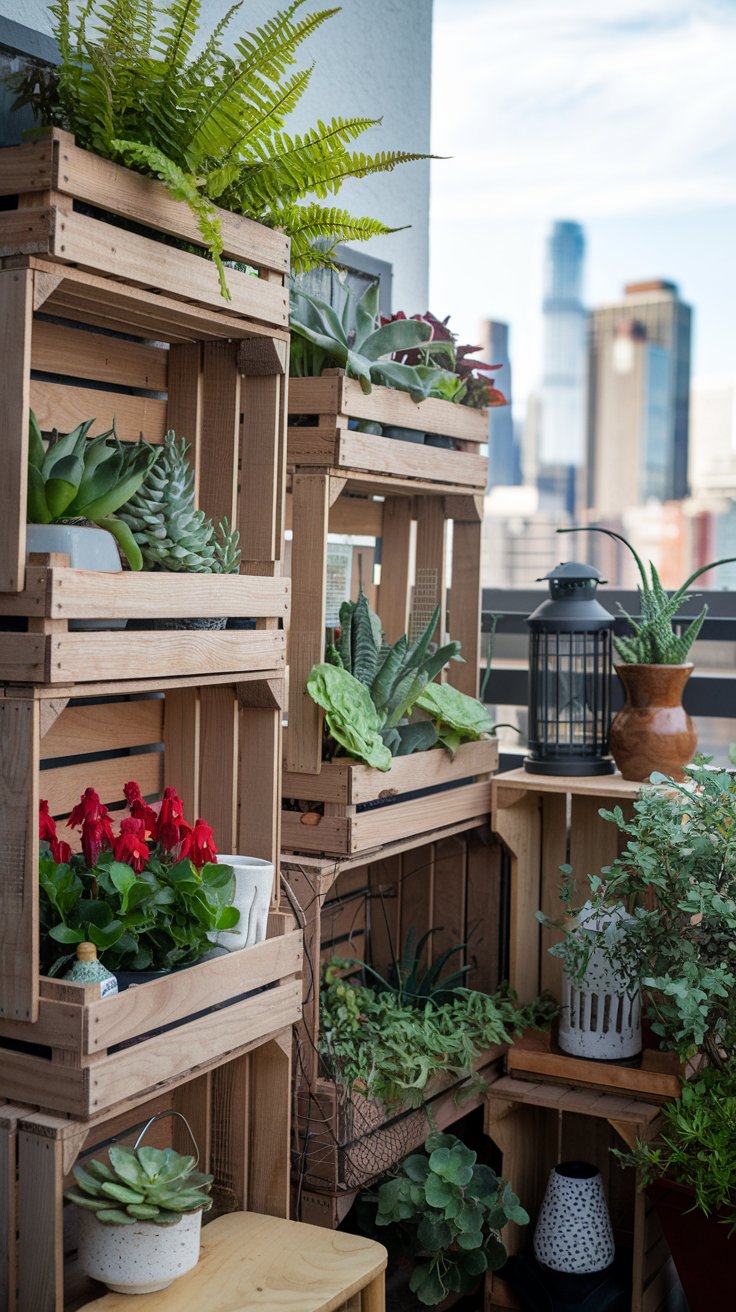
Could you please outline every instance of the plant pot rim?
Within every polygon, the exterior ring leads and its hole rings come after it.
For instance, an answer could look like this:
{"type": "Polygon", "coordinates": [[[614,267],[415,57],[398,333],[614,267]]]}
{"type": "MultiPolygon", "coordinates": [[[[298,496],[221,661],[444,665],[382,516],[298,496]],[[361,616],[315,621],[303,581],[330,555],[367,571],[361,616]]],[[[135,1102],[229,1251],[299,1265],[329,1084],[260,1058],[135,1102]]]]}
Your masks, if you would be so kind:
{"type": "Polygon", "coordinates": [[[687,669],[691,670],[695,668],[694,662],[686,662],[678,664],[660,663],[639,663],[622,661],[618,663],[614,662],[614,668],[618,673],[621,669],[628,670],[654,669],[661,670],[683,670],[687,669]]]}

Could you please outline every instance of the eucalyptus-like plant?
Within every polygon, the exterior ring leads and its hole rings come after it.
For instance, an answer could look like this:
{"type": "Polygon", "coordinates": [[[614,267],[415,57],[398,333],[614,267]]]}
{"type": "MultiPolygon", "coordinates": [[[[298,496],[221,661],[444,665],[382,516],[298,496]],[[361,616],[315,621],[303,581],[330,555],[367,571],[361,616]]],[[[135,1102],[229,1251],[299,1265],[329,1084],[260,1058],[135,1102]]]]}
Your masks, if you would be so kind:
{"type": "Polygon", "coordinates": [[[408,392],[416,403],[424,400],[442,385],[453,389],[458,381],[454,373],[444,367],[426,363],[406,364],[398,361],[392,356],[418,348],[431,338],[431,326],[424,321],[402,318],[382,323],[379,311],[379,284],[370,284],[358,301],[346,288],[340,313],[326,301],[296,289],[292,293],[290,326],[292,334],[290,369],[293,376],[319,376],[326,367],[344,368],[349,376],[359,380],[362,390],[368,394],[375,383],[408,392]]]}
{"type": "Polygon", "coordinates": [[[72,131],[79,145],[161,180],[173,196],[188,203],[219,272],[223,296],[228,297],[222,262],[223,241],[215,203],[290,234],[294,268],[332,263],[331,252],[337,242],[363,240],[392,230],[375,218],[357,217],[324,201],[337,193],[347,177],[364,177],[425,156],[403,151],[383,151],[371,156],[350,148],[354,141],[380,121],[363,116],[326,119],[302,134],[289,134],[284,126],[310,83],[314,65],[292,71],[300,46],[339,9],[334,7],[303,13],[304,0],[293,0],[260,27],[225,44],[244,0],[237,0],[209,32],[200,30],[203,0],[89,0],[78,6],[67,0],[49,5],[61,63],[50,69],[30,66],[18,85],[17,106],[30,105],[40,122],[72,131]]]}
{"type": "Polygon", "coordinates": [[[208,1210],[212,1204],[210,1192],[214,1176],[196,1171],[194,1157],[179,1154],[173,1148],[159,1149],[143,1146],[132,1149],[120,1144],[112,1144],[107,1151],[108,1162],[95,1158],[72,1170],[77,1185],[65,1191],[65,1198],[80,1208],[94,1212],[98,1221],[111,1225],[133,1225],[142,1221],[158,1226],[172,1226],[178,1223],[183,1215],[208,1210]]]}
{"type": "Polygon", "coordinates": [[[636,563],[640,581],[638,589],[642,620],[636,620],[619,606],[632,628],[633,637],[614,637],[614,644],[618,654],[624,662],[638,664],[683,664],[702,627],[709,608],[705,604],[700,614],[692,621],[681,635],[675,634],[673,620],[681,606],[690,599],[687,590],[700,576],[721,565],[731,563],[734,558],[718,560],[698,569],[671,595],[663,588],[654,563],[649,560],[649,578],[643,562],[631,543],[622,535],[600,526],[558,528],[559,533],[592,531],[602,533],[622,543],[632,555],[636,563]]]}

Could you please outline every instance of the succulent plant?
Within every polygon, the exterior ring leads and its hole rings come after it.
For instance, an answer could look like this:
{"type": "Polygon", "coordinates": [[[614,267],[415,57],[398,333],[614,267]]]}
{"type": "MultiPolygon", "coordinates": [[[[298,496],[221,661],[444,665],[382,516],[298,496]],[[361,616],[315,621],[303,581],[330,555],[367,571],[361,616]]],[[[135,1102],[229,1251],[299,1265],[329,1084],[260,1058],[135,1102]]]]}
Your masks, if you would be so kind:
{"type": "Polygon", "coordinates": [[[112,533],[132,569],[141,570],[143,563],[140,551],[128,524],[113,516],[141,486],[155,458],[155,450],[144,443],[122,445],[117,439],[111,446],[109,439],[115,436],[114,428],[90,440],[88,435],[94,420],[85,421],[63,436],[55,429],[46,448],[35,414],[30,411],[27,513],[29,523],[40,524],[86,520],[112,533]]]}
{"type": "Polygon", "coordinates": [[[108,1163],[98,1159],[89,1160],[84,1167],[75,1166],[73,1172],[78,1188],[69,1188],[64,1197],[78,1206],[95,1212],[98,1220],[106,1224],[133,1224],[140,1221],[146,1221],[158,1226],[176,1225],[182,1214],[210,1209],[212,1202],[209,1193],[214,1176],[197,1172],[195,1158],[178,1154],[172,1148],[160,1149],[144,1146],[133,1149],[114,1143],[108,1150],[108,1163]]]}
{"type": "Polygon", "coordinates": [[[156,453],[144,480],[122,510],[121,517],[129,527],[140,548],[146,568],[180,572],[232,573],[238,570],[240,559],[238,532],[230,530],[227,520],[223,518],[216,533],[211,517],[195,507],[194,471],[187,455],[189,447],[185,438],[178,438],[173,430],[168,430],[161,448],[148,448],[156,453]]]}
{"type": "Polygon", "coordinates": [[[419,347],[430,340],[432,330],[428,323],[412,319],[401,319],[381,324],[378,304],[379,286],[377,282],[371,284],[357,301],[345,290],[341,314],[325,301],[298,290],[292,291],[291,314],[291,373],[295,376],[319,376],[325,367],[343,367],[349,376],[357,378],[364,393],[371,393],[373,382],[408,392],[416,402],[426,399],[439,384],[455,385],[457,381],[455,375],[446,369],[425,364],[411,365],[400,363],[390,357],[419,347]],[[355,329],[349,329],[354,306],[355,329]]]}

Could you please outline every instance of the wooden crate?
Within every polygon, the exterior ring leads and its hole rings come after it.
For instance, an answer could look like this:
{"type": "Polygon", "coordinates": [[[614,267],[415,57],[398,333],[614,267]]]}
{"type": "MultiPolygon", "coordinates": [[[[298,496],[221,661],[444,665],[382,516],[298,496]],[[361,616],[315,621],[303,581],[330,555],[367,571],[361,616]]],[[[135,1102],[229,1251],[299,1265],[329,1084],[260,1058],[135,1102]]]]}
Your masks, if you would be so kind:
{"type": "Polygon", "coordinates": [[[286,769],[293,774],[318,775],[322,774],[323,714],[306,694],[306,683],[312,667],[324,659],[327,614],[326,609],[327,540],[329,532],[352,533],[380,538],[381,574],[375,603],[388,641],[393,642],[412,627],[424,626],[438,604],[440,618],[434,638],[440,642],[449,634],[462,643],[463,663],[451,663],[446,679],[461,691],[474,697],[478,693],[480,656],[480,539],[483,510],[483,497],[448,494],[440,487],[414,498],[400,481],[376,474],[369,488],[331,470],[299,470],[291,478],[292,592],[289,645],[290,685],[286,769]],[[450,525],[452,529],[451,603],[448,616],[446,580],[450,525]]]}
{"type": "Polygon", "coordinates": [[[645,1025],[644,1032],[644,1047],[640,1056],[625,1062],[586,1059],[572,1056],[561,1050],[556,1040],[557,1022],[549,1032],[528,1031],[512,1044],[507,1054],[506,1067],[509,1074],[523,1078],[555,1082],[562,1081],[575,1087],[610,1092],[619,1091],[640,1100],[659,1104],[679,1096],[683,1082],[695,1067],[682,1065],[674,1053],[661,1051],[656,1038],[645,1025]]]}
{"type": "MultiPolygon", "coordinates": [[[[601,1172],[617,1247],[631,1252],[632,1312],[662,1312],[677,1282],[672,1260],[655,1215],[633,1171],[622,1169],[611,1155],[610,1148],[632,1146],[637,1137],[648,1139],[657,1133],[658,1109],[647,1102],[572,1088],[564,1084],[542,1084],[505,1077],[490,1088],[485,1110],[485,1132],[501,1152],[501,1174],[509,1181],[532,1219],[528,1228],[508,1225],[502,1235],[509,1254],[528,1248],[551,1170],[560,1160],[590,1160],[601,1172]]],[[[486,1312],[520,1306],[510,1286],[494,1274],[487,1277],[486,1312]]]]}
{"type": "Polygon", "coordinates": [[[94,784],[104,803],[114,808],[123,801],[123,783],[134,777],[147,797],[159,797],[164,783],[176,787],[184,800],[186,815],[208,818],[221,851],[246,853],[273,861],[278,870],[280,812],[281,708],[283,697],[283,666],[274,670],[234,675],[212,675],[204,688],[198,678],[127,679],[81,685],[6,686],[0,693],[0,810],[4,839],[0,855],[0,1014],[7,1022],[37,1022],[39,1012],[38,800],[46,797],[56,818],[67,816],[85,786],[94,784]]]}
{"type": "MultiPolygon", "coordinates": [[[[16,1204],[19,1218],[17,1304],[10,1303],[11,1312],[68,1312],[105,1291],[81,1273],[76,1263],[76,1215],[74,1207],[63,1203],[63,1189],[73,1182],[72,1165],[102,1153],[112,1138],[133,1143],[149,1116],[172,1108],[186,1115],[200,1149],[200,1168],[214,1174],[212,1211],[204,1215],[204,1225],[224,1212],[247,1209],[285,1218],[289,1205],[289,1141],[291,1065],[291,1030],[272,1028],[262,1039],[243,1047],[242,1054],[203,1074],[196,1074],[133,1107],[100,1113],[84,1122],[27,1109],[13,1109],[20,1184],[16,1204]]],[[[189,1136],[180,1120],[165,1118],[148,1131],[145,1141],[159,1147],[172,1143],[179,1152],[191,1152],[189,1136]]],[[[16,1297],[15,1280],[7,1285],[8,1299],[16,1297]]]]}
{"type": "Polygon", "coordinates": [[[498,765],[498,742],[491,738],[461,745],[453,759],[443,748],[394,760],[390,770],[384,773],[346,757],[324,764],[318,777],[285,771],[282,782],[282,797],[314,804],[311,810],[282,809],[282,840],[285,851],[342,855],[365,854],[401,837],[420,838],[445,825],[461,822],[484,823],[490,808],[491,775],[498,765]]]}
{"type": "MultiPolygon", "coordinates": [[[[221,299],[213,262],[161,242],[162,233],[202,246],[188,207],[170,198],[162,185],[76,148],[68,135],[55,130],[40,142],[0,150],[0,194],[17,200],[18,208],[0,211],[0,341],[4,366],[0,380],[6,510],[0,529],[0,594],[22,594],[16,607],[2,597],[0,614],[44,620],[33,585],[24,592],[28,409],[33,407],[42,429],[71,429],[82,419],[95,416],[92,435],[115,424],[121,440],[161,442],[167,427],[186,437],[195,469],[198,505],[218,522],[225,516],[241,531],[242,573],[273,577],[281,572],[285,475],[286,375],[288,371],[288,239],[234,215],[222,215],[227,255],[253,267],[259,277],[228,269],[232,302],[221,299]],[[151,236],[139,236],[115,226],[115,215],[144,224],[151,236]],[[97,218],[79,212],[80,204],[94,205],[97,218]]],[[[88,581],[86,615],[116,604],[108,581],[88,581]]],[[[165,614],[175,615],[181,576],[164,575],[156,583],[165,614]]],[[[274,623],[282,613],[280,590],[258,618],[274,623]]],[[[209,577],[208,586],[226,602],[225,578],[209,577]]]]}
{"type": "Polygon", "coordinates": [[[331,469],[336,473],[371,481],[386,474],[416,485],[416,490],[437,485],[485,494],[488,473],[488,457],[480,451],[488,442],[488,413],[435,398],[415,403],[407,393],[378,385],[366,396],[358,380],[347,378],[341,370],[327,370],[319,378],[292,378],[289,407],[288,460],[290,467],[301,470],[311,466],[331,469]],[[367,420],[452,439],[458,449],[448,450],[429,445],[358,432],[348,426],[351,420],[367,420]],[[294,424],[294,417],[311,422],[294,424]]]}

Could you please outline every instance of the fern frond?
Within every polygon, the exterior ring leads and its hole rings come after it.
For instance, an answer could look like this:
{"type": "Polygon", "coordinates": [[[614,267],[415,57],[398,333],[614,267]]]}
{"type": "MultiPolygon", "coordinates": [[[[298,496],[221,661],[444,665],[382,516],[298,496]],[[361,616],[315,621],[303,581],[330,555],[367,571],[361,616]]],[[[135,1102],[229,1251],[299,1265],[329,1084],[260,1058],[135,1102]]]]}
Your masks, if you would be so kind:
{"type": "Polygon", "coordinates": [[[155,47],[159,58],[173,74],[180,71],[184,68],[196,36],[198,28],[201,0],[172,0],[166,12],[171,21],[169,26],[161,30],[155,47]]]}
{"type": "Polygon", "coordinates": [[[224,163],[248,140],[268,136],[283,125],[284,120],[294,109],[307,88],[314,65],[296,73],[285,82],[272,87],[267,83],[261,82],[251,74],[248,79],[247,100],[243,89],[244,76],[237,70],[208,103],[205,111],[189,132],[184,147],[190,166],[195,168],[202,159],[223,159],[222,147],[226,145],[224,163]]]}
{"type": "Polygon", "coordinates": [[[368,217],[356,217],[344,210],[333,207],[323,207],[315,202],[302,206],[293,204],[279,209],[273,208],[268,215],[269,221],[289,235],[291,239],[292,266],[295,272],[304,272],[315,267],[334,267],[333,253],[336,245],[343,241],[366,241],[372,237],[402,230],[401,228],[390,228],[379,220],[368,217]],[[327,242],[327,246],[319,246],[314,243],[327,242]]]}

